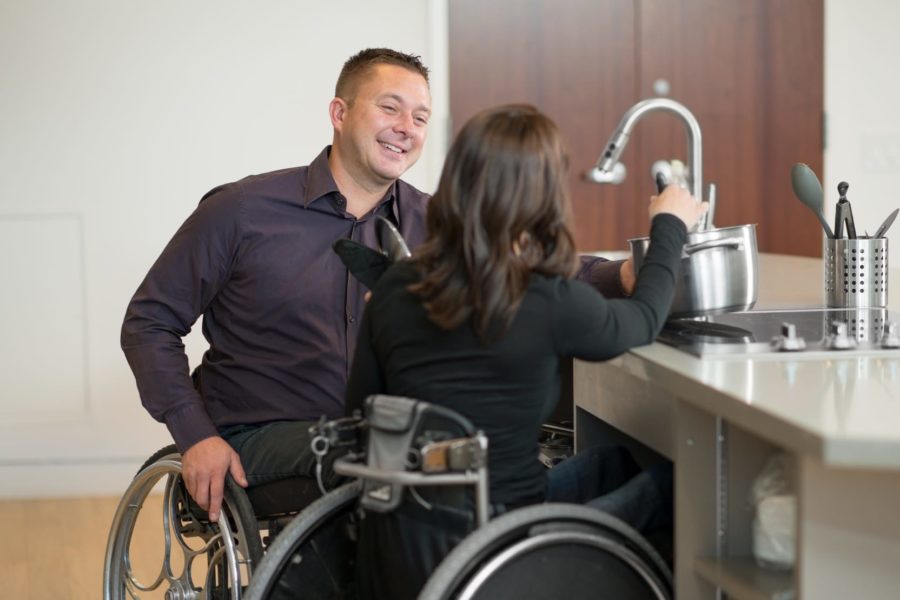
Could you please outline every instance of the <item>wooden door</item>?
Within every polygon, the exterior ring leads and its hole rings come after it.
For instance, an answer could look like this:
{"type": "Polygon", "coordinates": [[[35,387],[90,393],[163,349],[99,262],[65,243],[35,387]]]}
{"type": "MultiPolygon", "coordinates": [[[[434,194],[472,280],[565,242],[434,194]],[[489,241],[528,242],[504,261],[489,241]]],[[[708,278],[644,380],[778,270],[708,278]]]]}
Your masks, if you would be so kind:
{"type": "Polygon", "coordinates": [[[687,159],[683,126],[669,115],[651,115],[639,123],[622,159],[630,173],[621,186],[590,184],[583,179],[625,110],[637,101],[654,96],[654,81],[665,80],[670,88],[668,96],[688,106],[703,128],[704,182],[715,182],[718,188],[717,227],[756,222],[760,251],[815,256],[821,254],[821,230],[815,218],[791,195],[789,172],[794,162],[805,162],[821,174],[823,159],[823,0],[743,0],[734,3],[715,0],[454,0],[450,4],[450,105],[455,131],[478,109],[504,102],[531,102],[555,119],[568,139],[572,156],[571,179],[576,237],[580,250],[625,248],[625,238],[647,234],[646,200],[653,191],[648,167],[659,158],[687,159]]]}
{"type": "MultiPolygon", "coordinates": [[[[601,186],[584,181],[583,175],[595,162],[600,149],[621,114],[633,101],[637,84],[635,62],[635,8],[632,2],[585,0],[570,0],[564,3],[535,0],[505,0],[486,2],[474,0],[450,1],[450,107],[455,133],[469,117],[487,106],[509,102],[532,103],[556,121],[567,139],[571,161],[570,181],[572,192],[576,240],[581,249],[626,247],[620,225],[634,223],[637,178],[628,179],[623,186],[601,186]]],[[[627,148],[625,159],[633,164],[637,158],[636,147],[627,148]]]]}

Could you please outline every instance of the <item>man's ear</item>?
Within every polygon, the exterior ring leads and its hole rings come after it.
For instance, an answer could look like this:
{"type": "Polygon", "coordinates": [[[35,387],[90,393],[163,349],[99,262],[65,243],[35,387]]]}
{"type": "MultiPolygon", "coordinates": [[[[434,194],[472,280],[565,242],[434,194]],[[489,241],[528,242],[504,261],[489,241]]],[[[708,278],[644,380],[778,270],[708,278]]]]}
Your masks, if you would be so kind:
{"type": "Polygon", "coordinates": [[[329,104],[329,114],[333,127],[336,131],[340,131],[342,127],[348,108],[347,102],[343,99],[338,97],[334,97],[329,104]]]}

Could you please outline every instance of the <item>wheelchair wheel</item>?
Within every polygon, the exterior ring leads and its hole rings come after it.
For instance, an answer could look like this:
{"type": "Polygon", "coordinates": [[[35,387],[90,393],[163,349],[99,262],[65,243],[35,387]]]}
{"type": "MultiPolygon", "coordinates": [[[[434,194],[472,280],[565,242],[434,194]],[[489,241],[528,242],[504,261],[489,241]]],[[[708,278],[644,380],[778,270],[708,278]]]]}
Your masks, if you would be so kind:
{"type": "Polygon", "coordinates": [[[205,513],[191,501],[181,480],[181,458],[174,446],[167,446],[152,456],[139,471],[121,499],[109,533],[104,568],[104,600],[121,600],[141,598],[164,598],[168,600],[239,599],[263,553],[256,519],[244,492],[229,476],[226,480],[222,510],[218,523],[209,522],[205,513]],[[156,503],[155,496],[148,501],[148,496],[162,491],[162,511],[156,512],[149,507],[156,503]],[[134,543],[136,535],[151,536],[152,543],[134,543]],[[148,551],[148,546],[158,549],[158,555],[148,551]]]}
{"type": "Polygon", "coordinates": [[[467,537],[444,559],[429,579],[419,598],[423,600],[441,600],[451,598],[474,600],[517,598],[545,599],[566,598],[571,600],[606,598],[621,600],[649,598],[663,600],[673,597],[671,572],[653,548],[638,533],[616,518],[588,507],[565,504],[542,504],[513,511],[497,518],[467,537]]]}
{"type": "Polygon", "coordinates": [[[264,600],[305,598],[314,599],[354,597],[355,583],[356,534],[354,512],[361,489],[361,482],[355,481],[342,486],[315,501],[295,517],[274,541],[256,570],[252,581],[244,596],[246,600],[264,600]]]}

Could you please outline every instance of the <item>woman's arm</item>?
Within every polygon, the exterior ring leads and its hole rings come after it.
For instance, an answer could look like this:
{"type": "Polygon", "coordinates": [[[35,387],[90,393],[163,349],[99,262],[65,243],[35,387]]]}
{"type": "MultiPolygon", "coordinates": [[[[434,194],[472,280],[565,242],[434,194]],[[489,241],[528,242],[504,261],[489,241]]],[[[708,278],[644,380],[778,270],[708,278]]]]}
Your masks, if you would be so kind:
{"type": "Polygon", "coordinates": [[[675,284],[680,268],[681,249],[686,238],[686,226],[676,215],[660,214],[653,219],[651,230],[651,244],[635,285],[632,297],[627,299],[607,299],[579,281],[564,281],[559,284],[554,312],[554,336],[559,354],[591,360],[604,360],[618,355],[633,347],[650,343],[657,336],[665,321],[673,298],[675,284]]]}

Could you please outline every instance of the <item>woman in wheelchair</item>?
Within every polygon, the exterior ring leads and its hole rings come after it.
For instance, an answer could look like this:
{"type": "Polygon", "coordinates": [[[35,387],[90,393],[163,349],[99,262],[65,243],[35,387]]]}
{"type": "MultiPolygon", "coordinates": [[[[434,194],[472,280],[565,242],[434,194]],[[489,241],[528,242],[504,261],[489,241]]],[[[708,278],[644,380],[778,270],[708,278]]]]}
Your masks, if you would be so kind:
{"type": "MultiPolygon", "coordinates": [[[[567,158],[560,132],[549,118],[530,106],[514,105],[487,109],[466,123],[448,154],[437,191],[429,205],[427,219],[428,239],[410,259],[396,263],[380,279],[367,306],[349,380],[346,405],[348,414],[362,407],[364,399],[375,393],[416,398],[457,412],[484,432],[489,441],[490,498],[495,514],[546,501],[594,502],[642,531],[654,526],[666,508],[664,498],[653,500],[656,477],[641,475],[628,454],[615,448],[582,453],[548,472],[537,460],[539,429],[552,411],[560,393],[559,365],[562,357],[601,361],[653,340],[664,323],[671,302],[685,236],[707,208],[677,186],[668,186],[649,206],[652,243],[630,298],[607,300],[586,284],[573,280],[576,260],[566,180],[567,158]]],[[[419,499],[411,493],[392,514],[367,513],[360,523],[358,558],[359,591],[364,598],[414,598],[441,558],[473,528],[473,519],[460,503],[444,491],[419,499]]]]}

